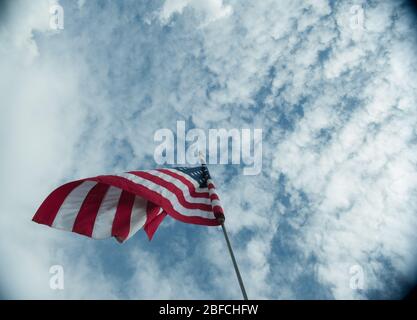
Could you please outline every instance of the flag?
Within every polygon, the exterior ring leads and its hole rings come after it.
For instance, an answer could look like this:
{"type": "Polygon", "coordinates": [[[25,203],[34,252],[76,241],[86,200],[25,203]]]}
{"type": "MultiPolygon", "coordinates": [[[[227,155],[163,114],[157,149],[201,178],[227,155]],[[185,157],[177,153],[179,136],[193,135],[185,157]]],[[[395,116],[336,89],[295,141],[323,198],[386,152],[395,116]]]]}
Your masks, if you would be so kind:
{"type": "Polygon", "coordinates": [[[70,231],[97,239],[114,237],[120,242],[124,242],[135,234],[142,227],[150,240],[166,215],[186,223],[210,226],[216,226],[221,224],[220,219],[224,219],[223,209],[206,165],[191,168],[181,167],[128,172],[114,175],[104,175],[72,181],[57,188],[45,199],[33,217],[33,221],[42,224],[55,228],[70,231]]]}

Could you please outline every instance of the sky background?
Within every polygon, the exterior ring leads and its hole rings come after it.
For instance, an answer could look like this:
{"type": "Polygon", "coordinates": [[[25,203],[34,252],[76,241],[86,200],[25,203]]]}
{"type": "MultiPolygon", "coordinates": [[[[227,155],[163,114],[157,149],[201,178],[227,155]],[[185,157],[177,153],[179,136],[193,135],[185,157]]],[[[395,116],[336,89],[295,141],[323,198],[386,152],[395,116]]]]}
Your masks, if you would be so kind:
{"type": "Polygon", "coordinates": [[[417,282],[417,122],[417,17],[410,1],[313,1],[283,0],[243,1],[239,0],[59,1],[64,10],[64,30],[52,30],[49,25],[49,8],[58,0],[2,1],[0,8],[0,298],[108,299],[239,299],[241,295],[220,228],[187,225],[167,217],[150,243],[142,230],[121,246],[114,239],[96,240],[35,224],[30,220],[43,199],[57,186],[67,181],[102,174],[154,168],[154,132],[162,128],[176,129],[176,121],[185,120],[188,128],[261,128],[263,132],[263,163],[261,175],[245,176],[237,165],[209,165],[226,213],[226,223],[249,297],[255,299],[367,299],[400,298],[417,282]],[[52,290],[49,285],[51,265],[63,265],[65,290],[52,290]],[[355,4],[361,6],[364,14],[362,27],[351,27],[355,4]],[[363,289],[352,289],[351,283],[358,270],[363,273],[363,289]]]}

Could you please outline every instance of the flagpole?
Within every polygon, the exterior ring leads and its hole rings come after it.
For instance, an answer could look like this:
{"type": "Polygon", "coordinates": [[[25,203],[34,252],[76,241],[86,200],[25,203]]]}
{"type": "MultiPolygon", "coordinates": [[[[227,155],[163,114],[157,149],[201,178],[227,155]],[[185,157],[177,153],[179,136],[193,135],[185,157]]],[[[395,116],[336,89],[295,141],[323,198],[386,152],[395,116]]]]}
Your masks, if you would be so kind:
{"type": "MultiPolygon", "coordinates": [[[[217,218],[217,220],[221,225],[222,229],[227,245],[230,256],[231,257],[234,268],[239,284],[243,297],[244,300],[248,300],[247,294],[244,286],[243,282],[233,251],[224,223],[225,219],[224,216],[222,217],[217,218]]],[[[201,152],[199,152],[199,156],[202,166],[206,166],[205,160],[204,157],[201,152]]]]}
{"type": "Polygon", "coordinates": [[[241,277],[237,263],[232,249],[227,233],[224,223],[224,218],[219,218],[218,220],[221,224],[222,229],[227,245],[232,261],[235,271],[243,297],[244,300],[248,300],[247,294],[243,283],[242,277],[241,277]]]}

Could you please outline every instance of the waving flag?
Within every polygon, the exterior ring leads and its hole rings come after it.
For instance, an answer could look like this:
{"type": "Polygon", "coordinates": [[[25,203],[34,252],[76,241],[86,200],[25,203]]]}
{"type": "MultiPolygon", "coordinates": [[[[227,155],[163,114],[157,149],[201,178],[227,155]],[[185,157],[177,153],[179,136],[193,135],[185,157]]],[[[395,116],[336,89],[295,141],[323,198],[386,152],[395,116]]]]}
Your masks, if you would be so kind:
{"type": "Polygon", "coordinates": [[[33,221],[59,229],[67,230],[97,239],[112,237],[123,243],[143,227],[150,240],[159,225],[167,214],[176,219],[186,223],[213,226],[220,225],[224,217],[222,208],[206,165],[193,168],[182,167],[141,171],[133,171],[116,175],[103,175],[70,182],[59,187],[46,198],[34,216],[33,221]]]}

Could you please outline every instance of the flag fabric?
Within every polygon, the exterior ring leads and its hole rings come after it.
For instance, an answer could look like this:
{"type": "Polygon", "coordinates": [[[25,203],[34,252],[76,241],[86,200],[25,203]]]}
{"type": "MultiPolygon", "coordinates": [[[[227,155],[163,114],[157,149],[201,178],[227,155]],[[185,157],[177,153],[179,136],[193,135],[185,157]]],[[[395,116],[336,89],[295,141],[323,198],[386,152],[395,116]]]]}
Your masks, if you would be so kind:
{"type": "Polygon", "coordinates": [[[99,239],[114,237],[120,242],[124,242],[135,234],[139,229],[143,228],[150,240],[166,215],[186,223],[210,226],[216,226],[221,224],[220,219],[224,219],[223,210],[213,182],[206,166],[202,166],[191,168],[182,167],[128,172],[114,175],[103,175],[69,182],[55,189],[43,202],[33,218],[35,222],[59,229],[75,232],[92,238],[99,239]]]}

